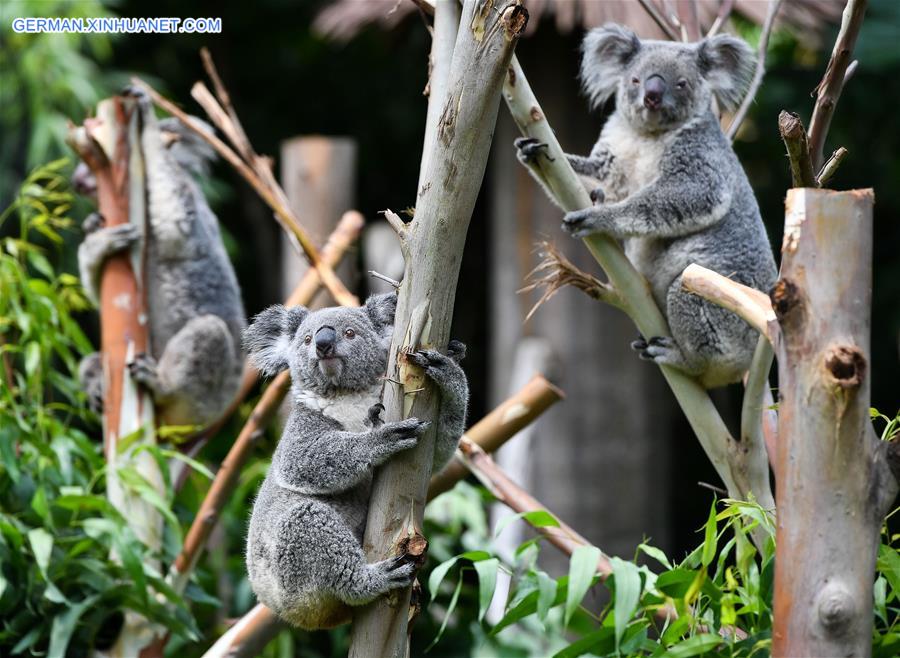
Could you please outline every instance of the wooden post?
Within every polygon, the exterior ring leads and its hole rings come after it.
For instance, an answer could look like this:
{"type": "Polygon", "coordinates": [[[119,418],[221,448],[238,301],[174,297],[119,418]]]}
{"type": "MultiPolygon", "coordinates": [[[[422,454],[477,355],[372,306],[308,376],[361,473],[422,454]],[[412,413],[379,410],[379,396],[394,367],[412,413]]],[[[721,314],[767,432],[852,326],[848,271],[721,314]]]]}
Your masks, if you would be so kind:
{"type": "MultiPolygon", "coordinates": [[[[304,226],[315,244],[324,244],[325,240],[333,231],[343,213],[353,207],[355,193],[356,145],[354,140],[344,137],[302,136],[281,142],[281,181],[291,208],[295,215],[304,219],[304,226]]],[[[285,235],[281,235],[282,297],[288,296],[309,268],[308,262],[299,256],[285,235]]],[[[342,281],[352,282],[355,269],[350,259],[346,259],[336,273],[342,281]]]]}
{"type": "MultiPolygon", "coordinates": [[[[527,13],[516,0],[483,2],[465,1],[450,70],[447,92],[423,184],[419,188],[414,221],[406,225],[396,222],[406,258],[405,276],[399,295],[383,400],[386,422],[413,416],[432,421],[436,415],[438,401],[419,371],[406,363],[403,354],[420,346],[444,348],[448,342],[457,280],[469,221],[482,182],[499,104],[501,88],[513,50],[527,22],[527,13]]],[[[414,449],[399,455],[376,472],[363,544],[370,562],[403,552],[425,552],[421,526],[434,449],[433,426],[414,449]]],[[[349,656],[357,658],[372,656],[401,658],[409,653],[407,636],[410,589],[385,597],[355,612],[349,656]]]]}
{"type": "Polygon", "coordinates": [[[776,469],[777,491],[777,539],[772,656],[870,656],[873,613],[873,578],[881,524],[898,488],[887,459],[890,444],[876,439],[869,417],[871,288],[872,284],[872,190],[842,192],[804,188],[788,190],[781,276],[771,295],[781,329],[781,339],[776,341],[781,395],[776,469]]]}

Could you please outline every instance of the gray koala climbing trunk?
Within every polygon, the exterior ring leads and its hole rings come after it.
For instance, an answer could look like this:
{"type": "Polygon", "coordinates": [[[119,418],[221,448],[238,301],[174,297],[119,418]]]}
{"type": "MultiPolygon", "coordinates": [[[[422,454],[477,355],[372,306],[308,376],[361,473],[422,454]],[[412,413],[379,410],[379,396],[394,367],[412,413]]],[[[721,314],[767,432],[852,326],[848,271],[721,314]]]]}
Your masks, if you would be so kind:
{"type": "MultiPolygon", "coordinates": [[[[446,97],[430,101],[441,103],[433,142],[424,146],[430,153],[417,198],[415,219],[408,225],[392,220],[402,242],[406,262],[405,277],[400,289],[383,402],[386,408],[385,421],[395,421],[410,416],[428,420],[437,418],[433,388],[426,386],[419,370],[405,361],[403,353],[416,346],[445,348],[448,342],[457,280],[467,229],[484,173],[499,104],[501,87],[516,43],[527,22],[527,13],[517,0],[469,0],[464,3],[447,84],[446,97]]],[[[370,563],[401,552],[424,553],[421,525],[434,450],[434,426],[415,449],[398,456],[375,474],[364,544],[370,563]]],[[[401,657],[408,654],[407,639],[410,593],[407,588],[398,596],[384,597],[355,613],[350,654],[354,658],[366,656],[401,657]]],[[[438,13],[451,8],[436,4],[438,13]]]]}
{"type": "Polygon", "coordinates": [[[870,386],[870,327],[872,268],[872,190],[840,192],[803,188],[788,190],[781,276],[771,295],[781,330],[781,340],[776,339],[781,397],[776,468],[778,519],[772,656],[867,656],[871,654],[873,578],[881,524],[897,493],[897,443],[881,442],[874,434],[869,416],[870,386]]]}

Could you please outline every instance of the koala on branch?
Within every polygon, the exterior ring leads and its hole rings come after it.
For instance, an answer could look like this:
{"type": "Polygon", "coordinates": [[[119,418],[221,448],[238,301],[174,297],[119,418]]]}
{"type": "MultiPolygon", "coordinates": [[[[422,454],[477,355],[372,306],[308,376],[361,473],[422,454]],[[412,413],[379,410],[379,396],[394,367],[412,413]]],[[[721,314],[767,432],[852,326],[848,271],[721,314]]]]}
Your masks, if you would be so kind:
{"type": "MultiPolygon", "coordinates": [[[[314,311],[301,307],[273,306],[259,314],[245,332],[244,340],[250,359],[263,374],[272,375],[289,368],[292,381],[291,412],[252,511],[246,556],[250,583],[260,601],[289,623],[308,629],[329,628],[350,620],[350,606],[363,605],[393,589],[409,587],[418,566],[405,554],[373,564],[367,564],[361,543],[367,517],[373,470],[397,453],[414,447],[429,424],[414,418],[384,424],[380,417],[382,384],[387,364],[397,298],[395,293],[371,296],[361,308],[335,307],[314,311]]],[[[467,379],[458,363],[466,348],[454,340],[446,356],[435,350],[420,350],[405,357],[420,367],[441,393],[433,471],[437,472],[450,459],[464,430],[468,396],[467,379]]]]}
{"type": "MultiPolygon", "coordinates": [[[[692,44],[641,40],[627,28],[611,24],[590,31],[584,39],[580,79],[594,107],[614,96],[617,104],[589,156],[566,155],[575,172],[597,181],[591,196],[593,206],[565,214],[563,229],[578,239],[599,232],[624,241],[625,253],[649,282],[655,299],[666,316],[672,336],[642,337],[631,345],[642,358],[682,369],[709,388],[738,381],[750,365],[758,334],[741,318],[682,289],[681,274],[688,265],[696,263],[746,285],[766,292],[773,285],[777,274],[771,248],[751,186],[712,109],[713,97],[724,110],[737,107],[754,72],[755,54],[744,41],[724,34],[692,44]]],[[[544,154],[541,143],[525,138],[516,141],[519,159],[525,163],[544,154]]]]}
{"type": "MultiPolygon", "coordinates": [[[[146,174],[148,213],[146,233],[132,223],[106,228],[100,215],[94,213],[84,221],[85,238],[78,250],[80,277],[90,299],[98,301],[100,275],[104,262],[113,254],[136,247],[146,240],[146,287],[152,354],[138,354],[129,366],[132,376],[151,391],[163,425],[203,425],[219,417],[239,389],[243,365],[240,336],[246,324],[239,286],[220,236],[218,222],[191,173],[205,174],[213,154],[207,145],[176,119],[157,120],[149,97],[131,87],[127,92],[137,97],[142,124],[140,141],[146,174]]],[[[100,411],[103,398],[103,374],[99,352],[85,357],[80,366],[80,377],[93,407],[100,411]]],[[[85,164],[81,163],[73,175],[73,186],[88,196],[96,192],[96,184],[85,164]]]]}

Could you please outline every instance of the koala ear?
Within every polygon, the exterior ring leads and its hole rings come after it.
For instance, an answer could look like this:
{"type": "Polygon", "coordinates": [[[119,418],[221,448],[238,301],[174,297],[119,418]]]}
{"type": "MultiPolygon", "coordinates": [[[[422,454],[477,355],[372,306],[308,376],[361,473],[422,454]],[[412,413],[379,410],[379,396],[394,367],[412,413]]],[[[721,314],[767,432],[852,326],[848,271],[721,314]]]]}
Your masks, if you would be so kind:
{"type": "Polygon", "coordinates": [[[381,294],[369,296],[364,305],[364,309],[372,322],[376,330],[380,331],[393,325],[397,302],[397,295],[395,292],[381,294]]]}
{"type": "Polygon", "coordinates": [[[641,49],[641,43],[635,33],[620,25],[609,23],[602,27],[593,29],[585,36],[582,46],[582,59],[580,76],[583,88],[589,96],[592,107],[597,107],[602,104],[615,93],[627,65],[641,49]]]}
{"type": "Polygon", "coordinates": [[[747,43],[741,39],[723,34],[702,40],[697,46],[698,64],[701,73],[710,85],[721,107],[726,110],[732,111],[738,107],[750,84],[755,70],[756,55],[747,43]]]}
{"type": "Polygon", "coordinates": [[[302,306],[287,308],[281,305],[273,305],[257,315],[243,333],[243,342],[251,362],[264,375],[271,376],[288,367],[288,360],[290,353],[290,342],[302,322],[310,312],[302,306]]]}

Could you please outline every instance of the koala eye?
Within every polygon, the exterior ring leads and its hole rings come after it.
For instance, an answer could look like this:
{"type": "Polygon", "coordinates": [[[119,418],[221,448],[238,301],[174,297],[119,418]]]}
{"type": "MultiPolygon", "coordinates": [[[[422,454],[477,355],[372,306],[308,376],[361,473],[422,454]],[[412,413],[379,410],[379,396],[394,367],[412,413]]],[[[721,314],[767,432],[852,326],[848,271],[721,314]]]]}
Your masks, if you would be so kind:
{"type": "Polygon", "coordinates": [[[686,88],[687,84],[687,80],[683,78],[677,81],[676,85],[679,89],[683,89],[686,88]]]}
{"type": "Polygon", "coordinates": [[[307,346],[308,345],[310,344],[312,340],[312,336],[310,335],[306,335],[304,338],[304,342],[307,346]]]}
{"type": "Polygon", "coordinates": [[[640,82],[639,78],[637,77],[632,77],[632,78],[631,82],[634,84],[639,84],[640,82]]]}
{"type": "Polygon", "coordinates": [[[346,338],[351,339],[355,337],[355,331],[351,328],[349,328],[345,330],[344,334],[346,338]]]}

